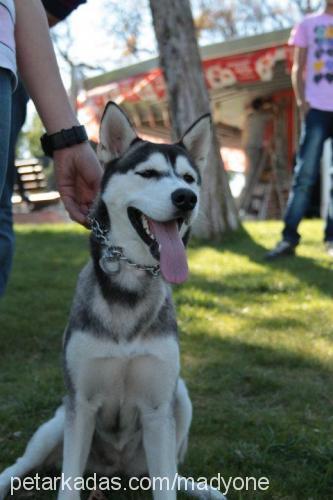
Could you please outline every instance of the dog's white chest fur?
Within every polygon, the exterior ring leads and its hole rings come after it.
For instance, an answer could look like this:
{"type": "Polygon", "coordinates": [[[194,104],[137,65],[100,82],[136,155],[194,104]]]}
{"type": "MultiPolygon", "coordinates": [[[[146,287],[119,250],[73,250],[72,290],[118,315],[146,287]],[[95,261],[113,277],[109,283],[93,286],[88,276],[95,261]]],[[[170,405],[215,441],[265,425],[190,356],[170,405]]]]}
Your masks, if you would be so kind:
{"type": "Polygon", "coordinates": [[[75,331],[69,341],[66,351],[66,365],[77,393],[98,406],[109,404],[115,408],[125,403],[138,406],[147,404],[157,407],[165,400],[170,401],[179,373],[179,349],[176,339],[171,336],[159,338],[138,339],[128,342],[114,342],[97,338],[78,331],[75,331]]]}
{"type": "Polygon", "coordinates": [[[100,471],[111,473],[121,468],[124,462],[128,471],[135,470],[143,473],[146,469],[145,457],[139,458],[142,448],[142,427],[139,416],[143,412],[167,412],[172,409],[167,407],[176,396],[176,388],[179,375],[179,351],[176,339],[170,335],[159,339],[137,340],[117,343],[99,339],[76,330],[69,341],[66,351],[66,363],[78,400],[89,402],[89,407],[85,403],[83,411],[94,412],[96,416],[96,427],[92,449],[88,465],[93,470],[98,470],[101,456],[107,456],[108,468],[100,471]]]}

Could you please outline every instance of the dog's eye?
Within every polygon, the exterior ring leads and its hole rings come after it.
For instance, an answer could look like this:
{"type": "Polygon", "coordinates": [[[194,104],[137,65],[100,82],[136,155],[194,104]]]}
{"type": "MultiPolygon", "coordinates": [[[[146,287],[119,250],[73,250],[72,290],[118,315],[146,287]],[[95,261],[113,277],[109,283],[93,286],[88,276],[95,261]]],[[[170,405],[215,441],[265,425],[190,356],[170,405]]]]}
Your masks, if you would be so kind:
{"type": "Polygon", "coordinates": [[[185,174],[183,177],[184,181],[190,184],[194,182],[195,180],[193,176],[189,174],[185,174]]]}
{"type": "Polygon", "coordinates": [[[155,177],[156,178],[160,177],[160,173],[153,169],[148,169],[146,170],[141,172],[137,172],[137,175],[139,175],[144,178],[151,178],[155,177]]]}

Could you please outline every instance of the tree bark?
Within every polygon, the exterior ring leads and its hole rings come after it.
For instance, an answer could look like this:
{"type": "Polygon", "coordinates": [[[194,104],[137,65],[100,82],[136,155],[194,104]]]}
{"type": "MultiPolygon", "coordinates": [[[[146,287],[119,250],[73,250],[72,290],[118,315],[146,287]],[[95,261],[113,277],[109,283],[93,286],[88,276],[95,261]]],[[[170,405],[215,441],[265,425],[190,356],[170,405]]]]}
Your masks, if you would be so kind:
{"type": "MultiPolygon", "coordinates": [[[[204,78],[190,5],[188,0],[150,0],[153,24],[159,48],[160,62],[166,82],[174,139],[181,137],[187,128],[201,115],[210,111],[209,98],[204,78]]],[[[206,168],[203,174],[203,185],[201,201],[201,213],[194,228],[194,232],[196,236],[207,239],[218,239],[225,231],[238,229],[239,221],[237,210],[230,189],[220,152],[215,130],[213,130],[213,138],[212,145],[206,168]]]]}

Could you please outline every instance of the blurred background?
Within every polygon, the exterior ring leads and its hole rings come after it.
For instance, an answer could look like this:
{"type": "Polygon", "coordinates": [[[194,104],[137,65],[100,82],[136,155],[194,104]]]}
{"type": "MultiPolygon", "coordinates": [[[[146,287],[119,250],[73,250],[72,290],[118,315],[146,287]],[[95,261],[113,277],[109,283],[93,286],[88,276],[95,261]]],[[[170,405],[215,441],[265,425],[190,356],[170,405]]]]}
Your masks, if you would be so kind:
{"type": "MultiPolygon", "coordinates": [[[[284,2],[276,0],[192,0],[191,4],[206,86],[208,90],[220,150],[232,193],[241,217],[255,219],[281,218],[286,203],[299,133],[299,124],[290,78],[293,50],[287,43],[292,26],[307,13],[318,10],[321,5],[320,0],[291,0],[284,2]],[[254,157],[258,166],[254,178],[250,178],[249,165],[254,157]]],[[[107,101],[114,100],[128,112],[142,137],[157,142],[170,141],[171,133],[166,87],[159,61],[149,2],[145,0],[125,0],[121,3],[111,0],[89,0],[64,21],[53,27],[51,31],[63,77],[74,107],[82,123],[86,125],[90,139],[97,144],[100,117],[107,101]]],[[[47,169],[48,161],[41,162],[42,153],[39,142],[43,127],[30,102],[28,118],[18,145],[17,158],[28,160],[36,157],[45,169],[48,190],[55,190],[51,167],[47,169]]],[[[330,149],[328,145],[323,160],[323,166],[307,216],[318,216],[326,210],[329,189],[330,149]]],[[[18,164],[22,184],[25,175],[32,175],[26,161],[18,164]]],[[[16,212],[25,212],[26,205],[17,191],[16,212]]],[[[38,190],[46,188],[43,174],[43,183],[35,186],[38,190]]]]}

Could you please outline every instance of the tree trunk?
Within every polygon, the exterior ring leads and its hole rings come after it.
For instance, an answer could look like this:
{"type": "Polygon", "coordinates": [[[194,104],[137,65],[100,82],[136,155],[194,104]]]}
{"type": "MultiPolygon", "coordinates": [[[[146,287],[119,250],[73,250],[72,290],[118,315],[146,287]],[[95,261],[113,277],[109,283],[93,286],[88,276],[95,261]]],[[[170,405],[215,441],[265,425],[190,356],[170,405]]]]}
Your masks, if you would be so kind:
{"type": "MultiPolygon", "coordinates": [[[[174,138],[179,138],[190,125],[201,115],[210,111],[208,92],[205,83],[190,5],[188,0],[150,0],[154,28],[159,48],[160,62],[166,82],[174,138]]],[[[215,131],[210,153],[205,171],[203,175],[203,187],[201,201],[201,214],[194,229],[195,235],[207,239],[218,239],[224,231],[236,229],[239,225],[237,210],[231,194],[227,177],[223,164],[215,131]]]]}

